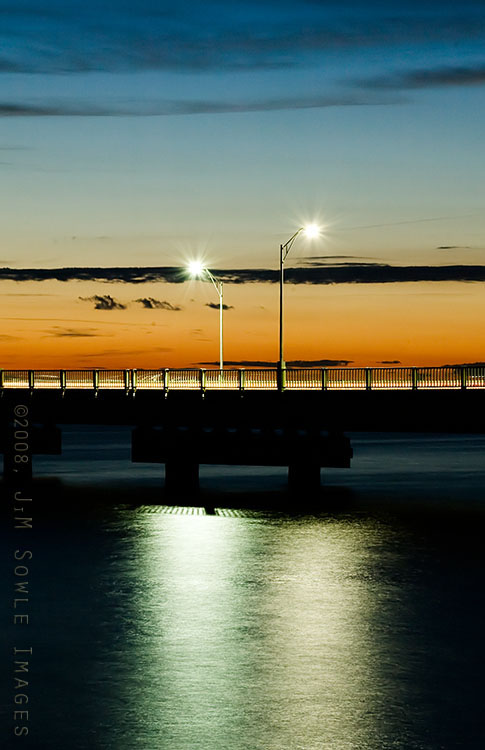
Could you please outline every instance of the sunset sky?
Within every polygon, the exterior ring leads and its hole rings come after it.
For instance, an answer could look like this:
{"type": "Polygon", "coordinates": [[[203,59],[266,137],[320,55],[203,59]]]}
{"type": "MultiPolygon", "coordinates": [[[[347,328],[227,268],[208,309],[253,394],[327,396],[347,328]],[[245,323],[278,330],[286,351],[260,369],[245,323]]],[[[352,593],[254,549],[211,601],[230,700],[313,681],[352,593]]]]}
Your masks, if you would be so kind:
{"type": "Polygon", "coordinates": [[[225,360],[230,363],[275,362],[278,356],[278,247],[307,221],[317,222],[324,230],[317,241],[298,237],[287,260],[285,357],[290,361],[376,366],[386,362],[435,365],[484,361],[485,280],[484,141],[485,101],[485,6],[482,0],[457,2],[281,0],[174,2],[159,0],[0,0],[0,166],[1,170],[0,337],[2,368],[174,367],[218,364],[218,296],[210,282],[187,281],[179,269],[198,257],[224,282],[225,360]]]}

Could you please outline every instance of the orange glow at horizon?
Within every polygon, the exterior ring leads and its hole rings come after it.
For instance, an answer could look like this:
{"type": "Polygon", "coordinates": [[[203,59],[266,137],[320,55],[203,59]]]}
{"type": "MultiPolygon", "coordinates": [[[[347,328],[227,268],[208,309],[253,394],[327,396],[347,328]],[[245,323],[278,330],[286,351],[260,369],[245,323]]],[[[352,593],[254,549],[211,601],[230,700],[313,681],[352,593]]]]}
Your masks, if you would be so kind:
{"type": "MultiPolygon", "coordinates": [[[[83,282],[44,282],[23,285],[26,292],[11,294],[11,289],[19,289],[13,282],[4,282],[0,306],[2,324],[0,368],[7,369],[144,368],[217,366],[219,329],[215,293],[210,284],[145,284],[142,293],[137,285],[105,285],[83,282]],[[123,309],[94,309],[94,294],[109,296],[123,309]],[[143,307],[161,299],[161,308],[143,307]]],[[[381,285],[335,285],[329,286],[285,285],[285,361],[349,360],[353,366],[380,366],[383,362],[435,366],[451,363],[483,361],[482,302],[481,285],[449,284],[434,283],[381,285]]],[[[276,362],[278,339],[278,289],[276,284],[226,284],[225,301],[231,307],[224,312],[224,354],[226,362],[276,362]]]]}

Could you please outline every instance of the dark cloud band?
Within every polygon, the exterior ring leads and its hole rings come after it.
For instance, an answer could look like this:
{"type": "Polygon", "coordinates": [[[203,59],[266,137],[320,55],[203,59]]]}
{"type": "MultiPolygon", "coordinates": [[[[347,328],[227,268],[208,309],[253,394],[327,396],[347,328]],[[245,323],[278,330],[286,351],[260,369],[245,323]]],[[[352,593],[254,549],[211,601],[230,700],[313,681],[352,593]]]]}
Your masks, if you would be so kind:
{"type": "MultiPolygon", "coordinates": [[[[285,281],[289,284],[306,284],[317,285],[340,284],[378,284],[424,282],[485,282],[485,265],[398,266],[375,263],[344,263],[342,264],[311,267],[288,268],[285,273],[285,281]]],[[[184,283],[187,279],[185,269],[174,267],[113,267],[105,268],[86,267],[82,268],[32,269],[22,269],[0,268],[0,281],[35,282],[54,280],[65,282],[77,281],[84,282],[143,284],[148,283],[184,283]]],[[[279,278],[277,271],[272,269],[214,269],[214,273],[225,283],[233,284],[256,283],[277,283],[279,278]]],[[[96,295],[89,300],[104,306],[97,309],[114,309],[108,295],[100,296],[96,295]]]]}
{"type": "MultiPolygon", "coordinates": [[[[343,359],[339,360],[327,359],[321,359],[319,360],[300,360],[286,361],[286,365],[290,367],[336,367],[347,366],[354,361],[343,359]]],[[[225,360],[225,366],[230,367],[261,367],[274,368],[278,364],[274,361],[252,360],[225,360]]],[[[214,366],[219,365],[219,361],[208,361],[206,362],[200,362],[195,364],[201,365],[214,366]]]]}

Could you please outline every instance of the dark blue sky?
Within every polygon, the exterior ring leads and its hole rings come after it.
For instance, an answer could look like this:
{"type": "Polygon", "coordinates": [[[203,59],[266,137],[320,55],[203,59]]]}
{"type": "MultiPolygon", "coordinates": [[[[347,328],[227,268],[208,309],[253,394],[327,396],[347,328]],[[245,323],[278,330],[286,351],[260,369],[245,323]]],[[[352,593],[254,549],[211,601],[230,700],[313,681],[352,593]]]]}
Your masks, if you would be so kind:
{"type": "MultiPolygon", "coordinates": [[[[284,231],[311,214],[338,228],[456,215],[467,219],[436,245],[477,245],[463,234],[481,186],[481,128],[485,74],[485,11],[483,2],[298,2],[282,1],[165,3],[152,0],[128,1],[0,0],[0,96],[2,167],[21,195],[30,194],[23,181],[43,182],[38,217],[32,216],[41,249],[37,258],[40,262],[50,241],[65,236],[112,236],[115,221],[124,239],[141,234],[126,218],[127,202],[141,206],[134,212],[157,241],[168,235],[168,250],[174,250],[173,238],[186,237],[189,243],[216,234],[216,245],[233,247],[233,263],[247,243],[241,225],[253,227],[257,246],[261,232],[284,231]],[[155,192],[169,205],[163,231],[152,204],[155,192]],[[130,182],[129,193],[116,200],[121,177],[130,182]],[[60,202],[63,214],[52,222],[52,207],[60,202]],[[394,201],[389,200],[391,175],[396,193],[394,201]],[[97,216],[101,204],[105,220],[97,216]]],[[[361,241],[365,252],[378,241],[393,254],[409,245],[408,239],[378,238],[370,229],[361,241]]],[[[13,222],[17,222],[26,205],[7,192],[13,222]]],[[[410,250],[420,245],[425,226],[420,225],[421,235],[410,243],[410,250]]],[[[153,251],[146,242],[147,262],[153,262],[153,251]]]]}
{"type": "MultiPolygon", "coordinates": [[[[269,2],[197,2],[0,0],[0,196],[3,212],[0,264],[20,267],[178,266],[201,254],[211,268],[275,268],[278,246],[308,219],[324,225],[323,239],[312,247],[298,241],[290,258],[297,267],[319,259],[412,266],[484,264],[484,239],[485,3],[481,2],[269,2]]],[[[408,319],[409,295],[414,293],[412,333],[394,321],[387,348],[374,349],[375,327],[388,318],[389,285],[374,282],[362,289],[342,283],[322,289],[293,286],[289,293],[297,333],[325,317],[330,298],[343,328],[339,336],[353,335],[346,348],[336,344],[328,356],[364,362],[421,357],[457,322],[456,342],[466,329],[478,348],[477,310],[482,308],[482,286],[433,282],[441,306],[430,307],[427,282],[391,284],[397,320],[408,319]],[[459,295],[461,317],[446,318],[456,299],[447,294],[459,295]],[[401,330],[401,350],[392,351],[395,331],[401,330]],[[375,316],[364,325],[363,313],[372,303],[375,316]],[[418,349],[413,344],[414,332],[423,326],[418,349]]],[[[117,300],[119,290],[78,281],[45,281],[28,317],[66,317],[71,331],[83,300],[106,294],[117,300]]],[[[262,284],[256,289],[231,289],[230,314],[243,325],[235,311],[252,302],[251,325],[237,334],[247,338],[245,350],[262,341],[257,357],[265,359],[274,331],[272,291],[262,284]]],[[[180,283],[167,302],[181,308],[176,319],[201,330],[197,315],[213,315],[207,306],[190,318],[185,294],[205,294],[204,303],[213,301],[206,285],[184,292],[180,283]]],[[[315,351],[294,352],[294,358],[323,357],[316,340],[315,351]]],[[[3,296],[3,316],[11,317],[14,297],[3,296]]],[[[456,352],[455,361],[475,361],[478,353],[456,352]]],[[[123,320],[146,313],[127,304],[123,320]]],[[[1,291],[10,294],[19,282],[3,281],[1,291]]],[[[160,292],[155,284],[142,294],[158,300],[160,292]]],[[[25,331],[11,333],[22,351],[25,331]]],[[[452,355],[445,349],[433,361],[451,361],[452,355]]],[[[39,293],[34,281],[23,283],[31,294],[39,293]]],[[[322,323],[318,341],[326,339],[328,328],[322,323]]],[[[131,290],[123,303],[141,293],[131,290]]]]}
{"type": "Polygon", "coordinates": [[[5,114],[168,114],[281,109],[398,102],[412,90],[479,85],[485,78],[485,14],[482,2],[445,3],[431,2],[244,2],[121,2],[66,2],[22,0],[7,3],[1,0],[0,65],[5,84],[0,110],[5,114]],[[130,83],[128,74],[147,74],[140,81],[130,83]],[[119,79],[110,81],[101,76],[114,75],[119,79]]]}
{"type": "MultiPolygon", "coordinates": [[[[45,177],[38,220],[34,218],[41,246],[49,242],[47,231],[56,236],[112,234],[115,208],[111,197],[119,190],[119,174],[130,180],[131,200],[144,206],[137,215],[157,238],[162,228],[150,205],[154,191],[168,198],[170,217],[163,230],[171,237],[224,234],[223,244],[227,246],[228,231],[241,232],[239,216],[244,206],[244,224],[258,232],[300,222],[299,215],[324,214],[325,221],[346,227],[473,213],[476,194],[481,188],[481,128],[485,74],[485,10],[483,2],[289,2],[167,2],[123,0],[70,2],[53,0],[0,0],[0,97],[2,166],[21,194],[27,193],[23,181],[45,177]],[[57,232],[43,226],[43,218],[59,200],[64,208],[57,232]],[[70,202],[61,175],[78,175],[76,189],[70,202]],[[104,204],[105,222],[95,219],[100,201],[104,204]],[[257,209],[247,203],[249,190],[258,202],[257,209]],[[389,199],[391,175],[396,193],[394,203],[389,199]],[[226,205],[232,191],[234,206],[226,205]],[[92,227],[85,225],[88,210],[92,227]]],[[[461,234],[468,222],[436,243],[443,245],[477,244],[461,234]]],[[[8,192],[14,222],[24,209],[8,192]]],[[[123,215],[120,226],[124,237],[134,234],[123,215]]],[[[395,232],[382,243],[397,252],[395,232]]],[[[363,249],[375,243],[375,232],[364,236],[363,249]]],[[[232,234],[235,256],[241,251],[241,240],[232,234]]]]}

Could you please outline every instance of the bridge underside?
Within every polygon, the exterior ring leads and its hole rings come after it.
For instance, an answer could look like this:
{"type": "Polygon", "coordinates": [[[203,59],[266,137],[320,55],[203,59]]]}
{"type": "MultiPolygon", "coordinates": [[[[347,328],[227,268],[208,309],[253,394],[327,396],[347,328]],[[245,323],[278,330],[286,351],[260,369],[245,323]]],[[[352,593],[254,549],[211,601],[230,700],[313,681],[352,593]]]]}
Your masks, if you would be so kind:
{"type": "Polygon", "coordinates": [[[331,431],[450,432],[485,432],[485,390],[361,391],[291,391],[283,392],[253,391],[244,393],[211,391],[204,395],[196,391],[174,391],[167,395],[159,391],[138,391],[135,395],[117,391],[99,391],[97,395],[91,390],[66,391],[64,395],[57,390],[29,391],[25,389],[3,391],[0,400],[0,427],[10,420],[12,408],[19,403],[28,405],[30,422],[41,424],[110,424],[166,426],[191,426],[275,428],[290,427],[331,431]]]}
{"type": "Polygon", "coordinates": [[[167,487],[195,487],[198,483],[198,464],[259,465],[288,466],[290,483],[296,486],[319,484],[321,466],[350,466],[351,449],[344,432],[444,432],[485,433],[485,390],[369,391],[263,392],[169,392],[139,391],[135,393],[104,391],[34,391],[9,389],[3,391],[0,401],[0,447],[5,457],[5,476],[14,468],[11,448],[14,442],[16,406],[21,405],[27,409],[30,434],[29,453],[60,453],[60,427],[65,424],[129,425],[133,427],[132,460],[165,463],[167,487]]]}

